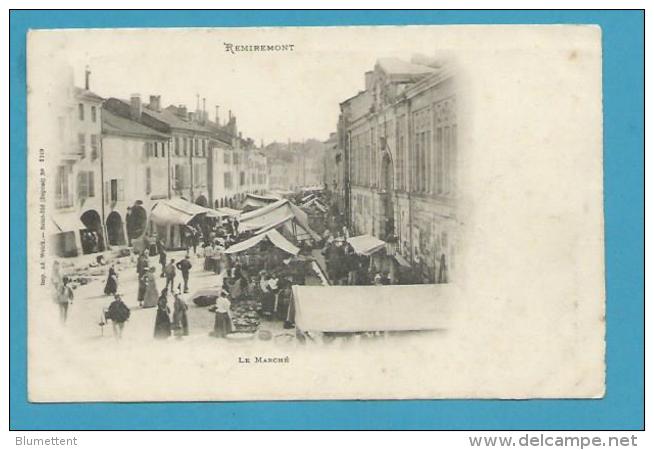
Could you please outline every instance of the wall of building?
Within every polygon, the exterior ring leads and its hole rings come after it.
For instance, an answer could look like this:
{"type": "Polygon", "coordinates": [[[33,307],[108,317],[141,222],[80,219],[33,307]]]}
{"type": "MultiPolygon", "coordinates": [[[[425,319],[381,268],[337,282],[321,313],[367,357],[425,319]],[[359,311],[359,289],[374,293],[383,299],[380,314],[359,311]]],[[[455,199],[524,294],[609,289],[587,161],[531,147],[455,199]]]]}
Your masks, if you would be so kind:
{"type": "MultiPolygon", "coordinates": [[[[403,98],[357,117],[347,105],[342,109],[347,120],[342,131],[347,133],[346,149],[349,153],[351,191],[349,200],[351,224],[356,234],[368,233],[387,240],[396,241],[396,251],[423,269],[423,281],[436,281],[443,254],[450,272],[454,269],[458,242],[456,210],[456,164],[457,154],[456,131],[457,124],[455,87],[450,76],[437,75],[429,77],[405,89],[403,98]],[[387,222],[392,222],[393,236],[388,235],[387,222]]],[[[360,104],[365,96],[359,95],[355,100],[360,104]]],[[[374,86],[378,91],[384,87],[374,86]]]]}

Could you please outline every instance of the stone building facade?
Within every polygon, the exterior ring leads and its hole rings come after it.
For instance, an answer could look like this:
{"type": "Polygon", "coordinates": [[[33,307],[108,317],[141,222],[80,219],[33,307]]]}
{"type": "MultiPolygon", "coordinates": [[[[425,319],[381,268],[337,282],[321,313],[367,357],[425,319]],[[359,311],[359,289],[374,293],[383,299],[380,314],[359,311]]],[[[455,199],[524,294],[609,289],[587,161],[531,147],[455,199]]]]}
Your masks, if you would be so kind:
{"type": "Polygon", "coordinates": [[[347,160],[346,195],[349,205],[349,222],[355,233],[374,235],[390,243],[389,248],[419,270],[421,282],[438,282],[441,266],[444,262],[450,275],[455,269],[458,242],[456,204],[457,140],[456,90],[453,73],[447,65],[425,65],[409,63],[394,59],[378,60],[373,70],[365,74],[366,89],[342,103],[339,124],[340,142],[347,160]]]}

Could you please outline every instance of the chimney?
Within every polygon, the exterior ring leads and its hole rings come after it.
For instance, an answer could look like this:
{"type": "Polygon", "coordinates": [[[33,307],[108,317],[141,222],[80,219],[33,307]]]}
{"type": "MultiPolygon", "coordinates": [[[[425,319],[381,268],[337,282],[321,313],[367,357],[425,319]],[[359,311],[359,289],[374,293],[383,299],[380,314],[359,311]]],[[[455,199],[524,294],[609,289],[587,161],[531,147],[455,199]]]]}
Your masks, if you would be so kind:
{"type": "Polygon", "coordinates": [[[159,112],[161,111],[161,96],[159,95],[150,95],[150,97],[149,108],[154,111],[159,112]]]}
{"type": "Polygon", "coordinates": [[[199,94],[196,94],[196,111],[200,111],[200,98],[199,94]]]}
{"type": "Polygon", "coordinates": [[[140,120],[141,116],[141,110],[142,106],[141,103],[140,94],[132,94],[130,98],[130,115],[131,119],[136,121],[140,120]]]}
{"type": "Polygon", "coordinates": [[[195,118],[195,114],[192,112],[188,112],[188,120],[189,122],[193,122],[195,118]]]}
{"type": "Polygon", "coordinates": [[[233,120],[232,119],[232,113],[231,108],[228,113],[229,121],[233,120]]]}
{"type": "Polygon", "coordinates": [[[203,105],[202,110],[204,112],[206,112],[206,98],[203,98],[202,101],[203,105]]]}
{"type": "Polygon", "coordinates": [[[372,89],[374,75],[374,71],[368,71],[366,72],[365,73],[365,90],[367,91],[372,89]]]}
{"type": "Polygon", "coordinates": [[[90,90],[90,78],[91,72],[89,67],[88,64],[85,68],[85,90],[90,90]]]}
{"type": "Polygon", "coordinates": [[[178,104],[177,112],[178,116],[184,119],[188,118],[187,117],[187,109],[185,105],[180,104],[179,106],[178,104]]]}
{"type": "Polygon", "coordinates": [[[220,125],[219,116],[219,105],[216,105],[215,108],[215,123],[218,125],[220,125]]]}

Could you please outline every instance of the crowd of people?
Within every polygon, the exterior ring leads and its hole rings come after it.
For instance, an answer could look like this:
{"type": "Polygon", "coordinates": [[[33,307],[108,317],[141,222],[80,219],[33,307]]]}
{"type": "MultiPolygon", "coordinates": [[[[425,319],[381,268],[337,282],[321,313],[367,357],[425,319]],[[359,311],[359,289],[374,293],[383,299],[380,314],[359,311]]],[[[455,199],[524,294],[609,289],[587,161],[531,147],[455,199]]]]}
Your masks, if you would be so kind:
{"type": "MultiPolygon", "coordinates": [[[[195,264],[201,264],[202,271],[215,273],[216,277],[213,283],[220,295],[210,302],[215,315],[214,328],[209,335],[220,338],[235,331],[231,314],[232,304],[255,299],[260,306],[258,310],[262,318],[269,320],[282,320],[287,328],[292,327],[291,300],[291,288],[293,284],[305,284],[308,258],[293,258],[271,245],[264,244],[247,252],[227,255],[224,251],[234,244],[250,237],[250,233],[239,233],[237,220],[228,220],[210,227],[189,226],[184,234],[185,249],[184,256],[178,261],[171,257],[163,241],[156,236],[146,236],[145,243],[136,258],[135,268],[138,282],[137,303],[141,309],[156,308],[154,338],[163,339],[173,336],[182,337],[189,334],[188,306],[183,296],[191,291],[191,270],[195,264]],[[165,279],[163,289],[157,286],[157,279],[165,279]]],[[[105,309],[102,324],[111,320],[115,337],[120,338],[125,324],[129,318],[129,308],[125,304],[120,293],[118,275],[112,263],[108,271],[103,294],[114,297],[112,303],[105,309]]]]}
{"type": "Polygon", "coordinates": [[[386,285],[393,284],[388,270],[382,270],[377,268],[373,262],[371,256],[359,255],[347,241],[348,231],[344,228],[342,233],[339,233],[334,236],[330,230],[326,231],[324,237],[324,245],[321,252],[325,259],[328,276],[332,284],[337,285],[386,285]]]}
{"type": "MultiPolygon", "coordinates": [[[[299,255],[291,256],[266,241],[241,253],[226,252],[231,246],[251,237],[252,232],[240,231],[238,219],[211,219],[203,217],[182,229],[182,257],[177,253],[173,256],[164,241],[154,233],[145,233],[140,243],[132,242],[138,287],[135,299],[140,309],[156,308],[153,336],[159,340],[174,336],[181,338],[189,334],[187,294],[193,290],[191,274],[201,270],[215,274],[216,278],[210,281],[217,295],[209,303],[215,315],[214,327],[210,334],[215,337],[224,337],[236,330],[232,316],[233,307],[242,302],[256,303],[256,310],[261,320],[282,321],[285,328],[293,328],[292,285],[305,285],[313,270],[311,253],[319,243],[305,241],[296,243],[301,250],[299,255]]],[[[359,284],[380,281],[363,275],[369,266],[367,260],[352,253],[343,235],[326,235],[323,252],[326,258],[329,277],[336,284],[359,284]]],[[[121,339],[124,328],[130,317],[130,308],[126,305],[121,292],[119,276],[114,264],[110,262],[103,292],[113,300],[102,312],[101,325],[111,322],[115,337],[121,339]]],[[[68,305],[72,302],[73,292],[66,277],[54,276],[55,302],[59,305],[62,322],[66,321],[68,305]]]]}

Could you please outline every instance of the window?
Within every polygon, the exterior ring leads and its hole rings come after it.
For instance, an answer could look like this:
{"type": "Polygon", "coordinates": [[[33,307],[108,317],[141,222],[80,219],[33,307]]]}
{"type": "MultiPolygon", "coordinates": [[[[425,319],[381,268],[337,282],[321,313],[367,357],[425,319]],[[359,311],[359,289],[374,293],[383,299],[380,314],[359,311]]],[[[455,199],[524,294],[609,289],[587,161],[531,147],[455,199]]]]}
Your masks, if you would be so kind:
{"type": "Polygon", "coordinates": [[[91,109],[91,121],[95,123],[97,120],[97,110],[96,106],[92,106],[91,109]]]}
{"type": "Polygon", "coordinates": [[[206,165],[201,163],[198,163],[194,164],[194,186],[201,186],[205,184],[206,184],[206,165]]]}
{"type": "Polygon", "coordinates": [[[245,172],[241,171],[240,174],[240,182],[240,186],[244,186],[245,184],[245,172]]]}
{"type": "Polygon", "coordinates": [[[202,140],[202,149],[201,156],[206,157],[206,152],[207,142],[206,140],[202,140]]]}
{"type": "Polygon", "coordinates": [[[84,199],[96,196],[95,195],[94,172],[92,171],[80,171],[77,176],[78,180],[78,184],[77,188],[78,192],[78,196],[80,199],[84,199]]]}
{"type": "Polygon", "coordinates": [[[144,145],[143,150],[144,148],[144,158],[148,158],[153,156],[154,153],[153,148],[153,143],[151,142],[145,142],[144,145]]]}
{"type": "Polygon", "coordinates": [[[57,208],[64,208],[73,206],[73,199],[70,190],[70,175],[72,168],[70,165],[61,165],[56,168],[55,183],[55,203],[57,208]]]}
{"type": "Polygon", "coordinates": [[[145,176],[146,182],[146,186],[145,191],[146,189],[146,195],[149,195],[152,191],[151,180],[152,182],[151,175],[151,168],[147,166],[145,176]]]}
{"type": "Polygon", "coordinates": [[[99,151],[99,136],[97,135],[90,135],[91,156],[91,159],[94,160],[98,157],[99,151]]]}
{"type": "Polygon", "coordinates": [[[161,145],[161,156],[162,158],[166,156],[166,148],[167,142],[162,142],[161,145]]]}
{"type": "Polygon", "coordinates": [[[445,193],[449,193],[449,173],[448,175],[449,167],[449,161],[448,163],[450,148],[451,130],[449,126],[444,128],[443,142],[442,163],[441,161],[442,171],[442,184],[440,192],[445,193]]]}
{"type": "Polygon", "coordinates": [[[226,151],[224,151],[223,156],[224,164],[228,165],[231,164],[231,154],[226,151]]]}
{"type": "Polygon", "coordinates": [[[197,142],[192,138],[189,139],[190,145],[190,153],[193,157],[195,149],[194,143],[197,142]]]}
{"type": "Polygon", "coordinates": [[[79,133],[78,136],[78,154],[79,152],[81,158],[85,158],[86,156],[86,150],[85,146],[86,142],[86,137],[84,133],[79,133]]]}
{"type": "Polygon", "coordinates": [[[180,154],[179,137],[177,136],[175,136],[174,141],[174,152],[175,156],[179,156],[180,154]]]}
{"type": "Polygon", "coordinates": [[[84,104],[80,103],[78,105],[78,116],[80,121],[83,121],[84,119],[84,104]]]}
{"type": "Polygon", "coordinates": [[[158,150],[159,144],[158,142],[154,142],[154,156],[155,158],[158,157],[158,150]]]}
{"type": "Polygon", "coordinates": [[[440,195],[443,191],[443,128],[439,127],[436,132],[436,152],[435,156],[436,170],[435,169],[436,176],[436,180],[435,193],[440,195]]]}
{"type": "Polygon", "coordinates": [[[95,197],[95,187],[94,172],[90,170],[87,174],[88,193],[88,197],[95,197]]]}
{"type": "Polygon", "coordinates": [[[183,156],[187,156],[188,154],[188,139],[189,138],[185,137],[183,139],[183,156]]]}
{"type": "Polygon", "coordinates": [[[232,181],[232,173],[230,172],[225,172],[224,175],[224,188],[227,189],[232,189],[233,184],[232,181]]]}
{"type": "Polygon", "coordinates": [[[120,192],[119,185],[119,181],[123,181],[122,180],[114,179],[109,180],[110,186],[109,193],[111,202],[116,202],[119,200],[120,192]]]}
{"type": "Polygon", "coordinates": [[[105,193],[106,199],[109,202],[115,202],[117,199],[117,180],[113,179],[105,182],[107,185],[105,189],[105,193]]]}
{"type": "Polygon", "coordinates": [[[405,152],[405,138],[406,134],[405,129],[405,117],[401,116],[397,122],[397,148],[396,152],[397,156],[397,189],[404,190],[406,186],[405,183],[405,163],[406,159],[405,152]]]}

